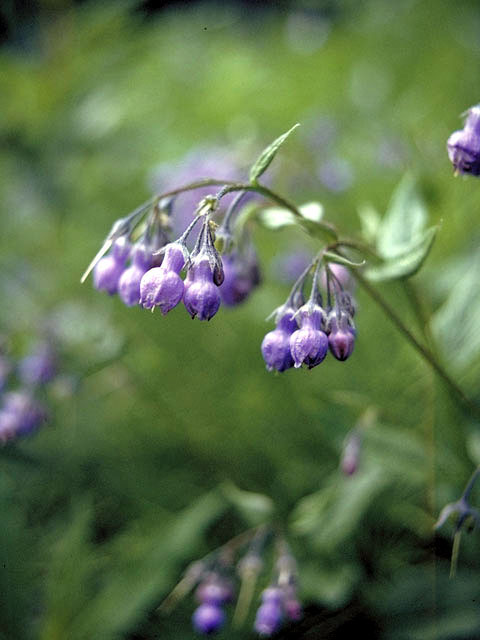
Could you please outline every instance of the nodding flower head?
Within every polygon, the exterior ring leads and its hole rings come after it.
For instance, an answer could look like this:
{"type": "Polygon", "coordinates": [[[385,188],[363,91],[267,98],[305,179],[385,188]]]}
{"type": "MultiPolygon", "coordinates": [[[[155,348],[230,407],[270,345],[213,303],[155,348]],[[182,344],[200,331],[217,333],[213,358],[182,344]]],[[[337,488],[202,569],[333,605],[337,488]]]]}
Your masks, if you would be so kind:
{"type": "Polygon", "coordinates": [[[118,285],[118,295],[127,306],[133,306],[138,304],[140,300],[140,285],[143,275],[153,266],[153,258],[152,251],[147,244],[143,242],[139,242],[132,248],[131,264],[128,268],[124,270],[120,277],[118,285]]]}
{"type": "Polygon", "coordinates": [[[93,275],[94,287],[99,290],[104,290],[111,295],[117,293],[119,279],[125,268],[125,265],[130,253],[131,246],[128,240],[124,235],[115,240],[109,254],[100,259],[94,268],[93,275]]]}
{"type": "Polygon", "coordinates": [[[262,342],[261,349],[264,360],[268,371],[275,369],[281,373],[295,364],[290,351],[290,336],[299,328],[294,317],[295,313],[295,309],[290,306],[285,305],[276,311],[276,328],[272,331],[266,334],[262,342]]]}
{"type": "Polygon", "coordinates": [[[223,303],[229,306],[234,306],[244,301],[255,287],[260,283],[260,275],[258,262],[256,254],[252,246],[247,253],[242,253],[235,251],[223,257],[224,280],[220,288],[220,295],[223,303]]]}
{"type": "Polygon", "coordinates": [[[194,260],[185,280],[184,304],[192,319],[196,317],[200,320],[210,320],[217,312],[220,306],[221,299],[218,287],[214,282],[214,272],[210,264],[208,257],[200,253],[194,260]]]}
{"type": "Polygon", "coordinates": [[[290,350],[294,361],[294,365],[297,369],[303,364],[307,365],[309,369],[313,368],[322,362],[326,356],[328,351],[328,338],[324,331],[326,315],[321,306],[310,301],[299,309],[298,313],[300,328],[293,332],[290,338],[290,350]]]}
{"type": "Polygon", "coordinates": [[[179,275],[185,263],[184,251],[184,247],[179,243],[174,242],[167,245],[164,251],[164,258],[160,267],[155,267],[147,271],[143,276],[140,282],[140,303],[144,308],[151,309],[159,307],[162,313],[165,314],[176,306],[181,301],[184,290],[184,284],[179,275]]]}
{"type": "Polygon", "coordinates": [[[457,172],[462,173],[468,173],[475,176],[480,176],[480,104],[472,107],[468,110],[464,128],[451,134],[447,142],[447,149],[449,158],[457,172]]]}
{"type": "Polygon", "coordinates": [[[211,634],[216,632],[225,624],[225,613],[217,604],[203,603],[195,610],[192,619],[193,625],[196,631],[202,634],[211,634]]]}

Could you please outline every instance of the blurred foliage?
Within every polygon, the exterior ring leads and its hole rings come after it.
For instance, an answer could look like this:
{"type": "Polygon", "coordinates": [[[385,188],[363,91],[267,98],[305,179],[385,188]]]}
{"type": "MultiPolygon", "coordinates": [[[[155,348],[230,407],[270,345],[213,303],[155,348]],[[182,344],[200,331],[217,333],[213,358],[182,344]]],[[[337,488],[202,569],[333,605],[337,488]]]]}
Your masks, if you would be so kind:
{"type": "MultiPolygon", "coordinates": [[[[446,137],[461,124],[458,115],[478,100],[480,10],[474,2],[405,0],[394,2],[295,4],[279,8],[185,4],[147,15],[124,3],[39,4],[34,29],[29,19],[14,25],[17,36],[0,49],[1,308],[0,329],[15,354],[45,327],[56,330],[72,389],[50,391],[51,420],[37,435],[1,449],[0,636],[2,640],[189,638],[193,600],[185,601],[167,618],[155,609],[188,564],[272,512],[283,522],[298,563],[307,617],[282,637],[342,638],[364,629],[373,637],[412,640],[480,637],[478,531],[462,538],[457,578],[448,580],[452,527],[432,533],[441,506],[458,498],[479,458],[478,422],[457,406],[446,389],[371,300],[358,290],[358,340],[353,358],[343,364],[328,358],[319,368],[267,374],[258,347],[267,329],[264,319],[288,292],[269,265],[293,246],[314,251],[319,243],[294,227],[254,232],[266,278],[250,300],[235,311],[222,309],[211,323],[192,322],[181,308],[165,317],[126,307],[78,281],[114,220],[147,199],[155,166],[179,160],[188,150],[212,143],[237,149],[244,160],[244,177],[264,146],[296,122],[303,124],[279,151],[272,180],[279,191],[299,203],[321,201],[325,217],[350,234],[379,225],[374,212],[385,213],[393,190],[407,170],[414,176],[423,201],[414,207],[420,225],[441,225],[430,257],[413,280],[425,319],[419,324],[402,282],[376,285],[417,335],[433,333],[438,353],[464,390],[478,403],[480,289],[477,221],[478,181],[452,177],[445,149],[446,137]],[[342,476],[337,466],[344,438],[368,406],[377,408],[379,419],[365,431],[360,471],[350,479],[342,476]],[[348,169],[326,184],[325,162],[348,169]]],[[[384,243],[394,234],[392,217],[383,220],[384,243]]],[[[226,630],[220,637],[249,637],[251,632],[226,630]]]]}

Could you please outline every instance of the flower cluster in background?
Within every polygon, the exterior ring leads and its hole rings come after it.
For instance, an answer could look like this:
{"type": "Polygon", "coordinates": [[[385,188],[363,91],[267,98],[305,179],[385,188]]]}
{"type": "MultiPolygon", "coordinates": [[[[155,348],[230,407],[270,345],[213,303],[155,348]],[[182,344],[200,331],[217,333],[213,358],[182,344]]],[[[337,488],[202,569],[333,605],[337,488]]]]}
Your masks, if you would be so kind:
{"type": "Polygon", "coordinates": [[[0,442],[5,443],[16,438],[30,434],[40,427],[47,417],[48,413],[42,397],[46,386],[54,380],[57,372],[57,355],[51,340],[46,339],[38,343],[30,353],[20,360],[16,361],[7,355],[6,350],[0,351],[0,442]]]}
{"type": "Polygon", "coordinates": [[[254,629],[261,636],[267,637],[276,633],[284,623],[299,621],[303,615],[301,603],[298,598],[298,585],[297,564],[286,541],[265,526],[261,526],[236,537],[204,558],[194,562],[188,567],[181,581],[160,606],[161,611],[167,612],[190,591],[195,589],[195,600],[199,603],[192,616],[192,625],[199,634],[213,634],[221,630],[227,623],[227,606],[234,604],[233,625],[238,626],[243,624],[249,612],[256,588],[257,581],[261,578],[265,565],[264,559],[273,545],[274,560],[268,586],[259,593],[259,604],[255,614],[254,629]],[[238,579],[240,583],[237,590],[236,583],[238,579]]]}

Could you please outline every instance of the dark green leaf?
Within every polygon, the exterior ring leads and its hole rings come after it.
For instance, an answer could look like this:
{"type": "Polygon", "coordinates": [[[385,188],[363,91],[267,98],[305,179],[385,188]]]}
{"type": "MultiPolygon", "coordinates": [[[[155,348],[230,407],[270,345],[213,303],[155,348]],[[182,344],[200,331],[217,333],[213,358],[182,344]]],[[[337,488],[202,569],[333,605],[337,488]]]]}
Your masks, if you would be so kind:
{"type": "Polygon", "coordinates": [[[293,131],[300,125],[298,123],[289,130],[280,136],[269,145],[260,155],[255,163],[252,167],[249,174],[250,182],[253,183],[257,182],[258,178],[264,173],[272,161],[281,145],[282,145],[293,131]]]}

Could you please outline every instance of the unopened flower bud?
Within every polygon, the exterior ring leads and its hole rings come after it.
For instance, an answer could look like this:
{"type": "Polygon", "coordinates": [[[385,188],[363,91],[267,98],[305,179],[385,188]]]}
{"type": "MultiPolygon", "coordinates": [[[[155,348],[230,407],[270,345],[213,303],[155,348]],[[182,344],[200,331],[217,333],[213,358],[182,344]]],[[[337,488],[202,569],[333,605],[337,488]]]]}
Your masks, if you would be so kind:
{"type": "Polygon", "coordinates": [[[290,307],[284,307],[277,313],[276,329],[266,334],[262,342],[261,349],[264,360],[269,371],[275,369],[280,372],[292,367],[294,363],[290,349],[290,337],[298,328],[297,322],[294,318],[295,310],[290,307]]]}
{"type": "Polygon", "coordinates": [[[219,630],[225,624],[225,615],[223,611],[219,606],[213,604],[205,603],[199,606],[194,612],[192,619],[193,625],[196,631],[203,634],[212,634],[219,630]]]}
{"type": "Polygon", "coordinates": [[[456,171],[460,173],[468,173],[475,176],[480,175],[480,105],[476,105],[468,110],[464,128],[451,134],[447,142],[448,156],[456,171]]]}
{"type": "Polygon", "coordinates": [[[139,303],[140,299],[140,284],[143,276],[151,267],[153,263],[153,259],[152,252],[146,244],[142,242],[133,247],[132,252],[131,265],[121,274],[118,285],[118,295],[127,306],[133,306],[139,303]]]}
{"type": "Polygon", "coordinates": [[[130,250],[130,244],[124,235],[114,241],[110,253],[99,260],[94,269],[93,273],[94,287],[99,290],[104,290],[111,295],[117,293],[119,279],[125,268],[125,264],[129,256],[130,250]]]}
{"type": "Polygon", "coordinates": [[[207,258],[201,252],[195,259],[192,266],[189,271],[185,282],[184,303],[187,310],[193,319],[196,317],[200,320],[210,320],[217,312],[219,308],[221,300],[217,285],[214,282],[214,273],[207,258]]]}
{"type": "Polygon", "coordinates": [[[294,362],[296,369],[305,363],[310,369],[321,363],[327,355],[328,347],[328,337],[322,329],[325,318],[325,314],[322,308],[318,305],[309,302],[301,307],[298,313],[300,328],[293,333],[290,338],[290,349],[294,362]]]}

